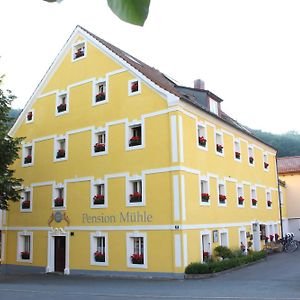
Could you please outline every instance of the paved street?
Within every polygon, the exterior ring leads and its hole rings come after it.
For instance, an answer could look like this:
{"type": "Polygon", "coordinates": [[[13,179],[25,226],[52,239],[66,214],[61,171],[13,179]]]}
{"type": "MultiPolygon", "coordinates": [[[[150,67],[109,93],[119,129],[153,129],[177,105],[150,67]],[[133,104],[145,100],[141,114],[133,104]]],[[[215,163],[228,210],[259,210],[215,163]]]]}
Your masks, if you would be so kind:
{"type": "Polygon", "coordinates": [[[181,300],[182,299],[207,299],[211,300],[234,299],[280,299],[284,300],[295,299],[300,299],[300,252],[299,250],[291,254],[276,254],[268,257],[268,259],[251,266],[212,278],[197,280],[148,280],[126,279],[105,279],[96,277],[78,276],[42,275],[0,276],[0,300],[14,300],[18,299],[27,300],[41,299],[48,300],[56,298],[60,300],[77,300],[81,299],[88,300],[105,299],[109,300],[130,299],[156,300],[169,299],[181,300]]]}

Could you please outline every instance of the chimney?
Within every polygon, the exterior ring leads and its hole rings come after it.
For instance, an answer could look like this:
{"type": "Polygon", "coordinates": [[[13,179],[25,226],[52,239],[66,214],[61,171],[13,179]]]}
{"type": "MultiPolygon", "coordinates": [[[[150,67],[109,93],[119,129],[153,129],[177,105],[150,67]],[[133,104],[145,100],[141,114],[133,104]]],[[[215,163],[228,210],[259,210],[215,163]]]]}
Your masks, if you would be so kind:
{"type": "Polygon", "coordinates": [[[195,81],[194,79],[194,88],[197,89],[205,89],[205,85],[204,81],[200,79],[196,79],[195,81]]]}

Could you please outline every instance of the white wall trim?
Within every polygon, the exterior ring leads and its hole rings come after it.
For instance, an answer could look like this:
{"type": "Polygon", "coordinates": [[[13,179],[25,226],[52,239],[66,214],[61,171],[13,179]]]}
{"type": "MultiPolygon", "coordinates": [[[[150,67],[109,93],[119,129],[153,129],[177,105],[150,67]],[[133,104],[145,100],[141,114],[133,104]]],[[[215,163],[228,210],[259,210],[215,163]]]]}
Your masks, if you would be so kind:
{"type": "Polygon", "coordinates": [[[183,131],[184,133],[183,128],[183,120],[181,115],[179,115],[178,118],[179,135],[179,152],[180,162],[184,162],[184,142],[183,131]]]}
{"type": "Polygon", "coordinates": [[[170,119],[171,133],[171,144],[172,158],[172,162],[178,162],[178,148],[177,131],[177,117],[176,115],[172,115],[170,119]]]}
{"type": "Polygon", "coordinates": [[[174,237],[174,249],[175,263],[175,267],[180,268],[182,265],[182,258],[181,241],[181,235],[179,234],[175,234],[174,237]]]}
{"type": "Polygon", "coordinates": [[[183,262],[185,268],[188,264],[188,242],[187,235],[185,232],[183,235],[183,262]]]}
{"type": "Polygon", "coordinates": [[[179,186],[179,175],[173,175],[173,195],[174,215],[174,219],[175,221],[179,221],[180,219],[180,203],[179,186]]]}
{"type": "Polygon", "coordinates": [[[181,206],[182,220],[185,221],[186,219],[186,206],[185,189],[185,176],[183,175],[181,175],[181,206]]]}

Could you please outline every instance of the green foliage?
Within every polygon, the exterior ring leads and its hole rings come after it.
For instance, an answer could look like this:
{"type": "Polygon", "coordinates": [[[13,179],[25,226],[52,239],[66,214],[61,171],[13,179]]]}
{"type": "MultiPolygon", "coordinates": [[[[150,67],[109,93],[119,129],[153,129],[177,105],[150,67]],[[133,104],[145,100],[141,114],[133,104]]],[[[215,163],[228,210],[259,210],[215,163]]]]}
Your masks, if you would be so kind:
{"type": "Polygon", "coordinates": [[[190,264],[186,267],[185,272],[187,274],[205,274],[214,273],[226,270],[243,265],[256,261],[257,261],[266,257],[266,252],[264,251],[261,251],[257,252],[252,252],[247,255],[238,256],[234,257],[234,256],[228,259],[225,259],[221,261],[217,261],[205,263],[195,263],[195,262],[190,264]]]}
{"type": "Polygon", "coordinates": [[[217,246],[214,250],[214,254],[219,257],[220,257],[224,258],[222,259],[229,258],[233,257],[233,253],[232,252],[228,247],[222,246],[217,246]]]}
{"type": "MultiPolygon", "coordinates": [[[[0,209],[7,209],[9,200],[17,201],[20,200],[20,195],[19,191],[21,187],[22,180],[14,177],[14,171],[9,168],[18,157],[18,153],[20,146],[21,138],[13,138],[7,135],[10,126],[9,124],[11,120],[9,116],[10,108],[11,103],[15,97],[12,95],[11,91],[4,91],[0,88],[0,209]]],[[[0,79],[0,84],[3,77],[3,75],[0,79]]]]}

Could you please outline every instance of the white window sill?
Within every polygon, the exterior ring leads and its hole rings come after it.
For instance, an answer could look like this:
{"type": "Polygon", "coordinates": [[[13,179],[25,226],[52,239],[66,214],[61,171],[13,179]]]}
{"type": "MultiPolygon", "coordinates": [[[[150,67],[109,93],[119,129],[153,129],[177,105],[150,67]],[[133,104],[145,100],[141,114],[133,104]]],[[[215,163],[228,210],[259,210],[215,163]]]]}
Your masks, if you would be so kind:
{"type": "Polygon", "coordinates": [[[58,162],[65,161],[69,158],[66,157],[62,157],[64,158],[56,158],[52,161],[54,162],[58,162]]]}
{"type": "Polygon", "coordinates": [[[215,154],[221,157],[224,157],[224,151],[221,153],[215,150],[215,154]]]}
{"type": "Polygon", "coordinates": [[[142,145],[132,146],[127,146],[126,151],[130,151],[135,150],[144,149],[145,148],[143,144],[142,145]]]}
{"type": "Polygon", "coordinates": [[[31,213],[32,212],[32,208],[26,209],[22,209],[21,207],[20,212],[25,213],[31,213]]]}
{"type": "Polygon", "coordinates": [[[86,58],[86,52],[83,56],[76,58],[72,58],[72,62],[76,62],[81,60],[85,58],[86,58]]]}
{"type": "MultiPolygon", "coordinates": [[[[108,153],[108,149],[104,150],[106,151],[95,152],[93,151],[91,155],[94,157],[107,155],[108,153]]],[[[106,146],[105,148],[107,148],[106,146]]]]}
{"type": "Polygon", "coordinates": [[[145,206],[145,203],[143,202],[130,202],[128,201],[126,205],[128,207],[134,207],[145,206]]]}
{"type": "Polygon", "coordinates": [[[223,204],[222,203],[218,203],[218,207],[227,207],[227,202],[223,204]]]}
{"type": "Polygon", "coordinates": [[[210,202],[204,202],[200,201],[200,205],[203,206],[210,206],[210,202]]]}
{"type": "Polygon", "coordinates": [[[198,143],[197,145],[198,149],[202,150],[203,151],[208,151],[208,149],[207,145],[205,146],[200,146],[198,143]]]}
{"type": "Polygon", "coordinates": [[[94,204],[92,203],[90,207],[90,208],[94,209],[98,209],[107,208],[108,207],[107,203],[103,204],[94,204]]]}
{"type": "Polygon", "coordinates": [[[69,113],[69,110],[68,110],[61,112],[57,112],[57,107],[56,109],[55,116],[61,116],[69,113]]]}
{"type": "Polygon", "coordinates": [[[96,100],[95,102],[93,98],[92,105],[93,106],[97,106],[102,105],[108,103],[108,100],[106,95],[106,99],[101,101],[96,102],[96,100]]]}
{"type": "Polygon", "coordinates": [[[128,265],[128,268],[130,268],[145,269],[147,269],[147,265],[145,264],[136,264],[128,263],[127,267],[128,265]]]}
{"type": "Polygon", "coordinates": [[[109,265],[108,262],[109,261],[103,262],[99,262],[93,261],[95,262],[90,263],[90,265],[95,266],[105,266],[105,267],[109,265]]]}

